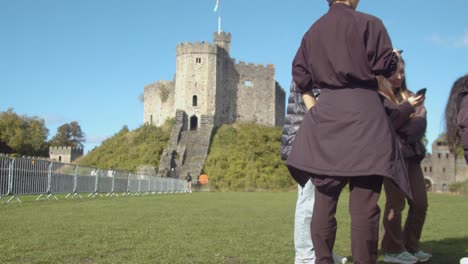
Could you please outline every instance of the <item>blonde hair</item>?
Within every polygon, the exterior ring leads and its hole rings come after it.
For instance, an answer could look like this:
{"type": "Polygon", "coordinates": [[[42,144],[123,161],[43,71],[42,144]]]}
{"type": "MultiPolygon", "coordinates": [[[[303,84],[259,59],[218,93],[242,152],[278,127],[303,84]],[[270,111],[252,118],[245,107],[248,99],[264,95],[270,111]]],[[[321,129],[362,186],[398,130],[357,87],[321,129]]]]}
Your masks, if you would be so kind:
{"type": "Polygon", "coordinates": [[[399,90],[399,92],[401,96],[401,99],[402,97],[404,101],[405,100],[411,96],[407,88],[406,80],[405,67],[405,63],[403,59],[402,59],[397,63],[401,64],[399,66],[401,70],[402,68],[403,74],[403,80],[399,90]]]}
{"type": "Polygon", "coordinates": [[[377,76],[378,86],[378,92],[388,99],[392,102],[396,104],[400,103],[399,102],[395,95],[393,91],[393,88],[391,84],[385,77],[381,76],[377,76]]]}
{"type": "Polygon", "coordinates": [[[405,69],[405,66],[404,61],[400,60],[398,63],[400,64],[399,67],[403,72],[403,80],[401,85],[398,90],[399,91],[394,91],[392,86],[391,84],[385,77],[381,76],[377,76],[378,86],[378,91],[384,96],[389,99],[394,103],[398,104],[412,96],[411,95],[409,91],[408,92],[406,81],[406,77],[404,73],[405,69]],[[397,93],[399,93],[402,99],[401,101],[396,97],[397,93]]]}

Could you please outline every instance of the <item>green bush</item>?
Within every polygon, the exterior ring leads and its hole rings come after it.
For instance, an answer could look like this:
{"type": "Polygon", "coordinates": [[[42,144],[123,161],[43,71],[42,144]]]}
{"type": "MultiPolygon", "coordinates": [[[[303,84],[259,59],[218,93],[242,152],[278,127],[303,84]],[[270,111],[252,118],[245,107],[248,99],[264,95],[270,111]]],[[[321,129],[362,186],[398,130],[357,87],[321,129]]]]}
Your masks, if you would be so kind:
{"type": "Polygon", "coordinates": [[[210,186],[215,190],[249,191],[268,190],[289,190],[296,186],[287,169],[280,157],[280,146],[281,128],[264,126],[252,123],[237,123],[233,125],[224,125],[220,127],[214,136],[206,162],[204,172],[209,176],[210,186]]]}
{"type": "Polygon", "coordinates": [[[160,157],[168,142],[173,121],[169,120],[166,124],[161,127],[157,127],[148,125],[144,125],[133,131],[129,131],[125,125],[117,134],[103,141],[101,145],[90,152],[85,156],[76,162],[78,165],[91,166],[101,168],[111,168],[121,170],[136,171],[137,167],[141,165],[148,165],[157,167],[159,164],[160,157]]]}

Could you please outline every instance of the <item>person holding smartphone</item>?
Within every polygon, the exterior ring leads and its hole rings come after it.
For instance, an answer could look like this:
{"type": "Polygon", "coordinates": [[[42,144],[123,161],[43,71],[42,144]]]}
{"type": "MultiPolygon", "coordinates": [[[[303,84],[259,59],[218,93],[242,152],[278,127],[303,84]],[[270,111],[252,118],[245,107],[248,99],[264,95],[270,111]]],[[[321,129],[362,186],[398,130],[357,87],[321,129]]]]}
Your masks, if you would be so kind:
{"type": "Polygon", "coordinates": [[[383,219],[383,229],[381,245],[385,263],[397,263],[408,264],[428,261],[433,256],[421,250],[419,244],[428,206],[427,194],[423,172],[420,164],[426,153],[425,147],[421,140],[425,133],[427,124],[426,117],[426,110],[423,104],[425,98],[423,91],[416,95],[407,89],[403,60],[400,60],[400,71],[388,80],[383,77],[378,77],[380,94],[383,95],[383,102],[399,140],[399,146],[405,161],[410,183],[413,199],[408,199],[406,194],[391,180],[384,178],[384,188],[386,195],[386,201],[383,219]],[[402,214],[406,201],[408,200],[409,208],[404,228],[402,228],[402,214]]]}
{"type": "Polygon", "coordinates": [[[315,248],[316,264],[326,264],[333,263],[332,250],[334,246],[337,227],[335,215],[339,197],[344,187],[349,183],[350,195],[349,211],[351,216],[351,249],[354,263],[377,263],[378,233],[380,210],[377,203],[379,198],[384,176],[393,179],[411,198],[411,192],[403,158],[398,149],[395,135],[378,94],[376,76],[383,75],[388,78],[396,73],[399,59],[399,52],[393,49],[389,35],[381,20],[373,16],[356,11],[359,0],[328,0],[330,7],[327,13],[317,20],[305,34],[293,61],[292,70],[294,81],[302,94],[310,92],[314,88],[320,88],[320,98],[312,109],[306,113],[294,140],[286,165],[294,178],[311,178],[315,189],[315,200],[311,225],[312,240],[315,248]]]}

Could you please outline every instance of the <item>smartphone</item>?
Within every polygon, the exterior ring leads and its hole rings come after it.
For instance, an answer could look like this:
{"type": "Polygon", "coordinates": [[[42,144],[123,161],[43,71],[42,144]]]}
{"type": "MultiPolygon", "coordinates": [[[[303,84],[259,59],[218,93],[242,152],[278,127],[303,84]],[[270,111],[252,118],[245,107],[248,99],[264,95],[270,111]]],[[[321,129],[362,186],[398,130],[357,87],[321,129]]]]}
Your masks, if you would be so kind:
{"type": "Polygon", "coordinates": [[[416,92],[416,96],[421,96],[419,95],[425,96],[427,89],[428,88],[423,88],[421,89],[416,92]]]}

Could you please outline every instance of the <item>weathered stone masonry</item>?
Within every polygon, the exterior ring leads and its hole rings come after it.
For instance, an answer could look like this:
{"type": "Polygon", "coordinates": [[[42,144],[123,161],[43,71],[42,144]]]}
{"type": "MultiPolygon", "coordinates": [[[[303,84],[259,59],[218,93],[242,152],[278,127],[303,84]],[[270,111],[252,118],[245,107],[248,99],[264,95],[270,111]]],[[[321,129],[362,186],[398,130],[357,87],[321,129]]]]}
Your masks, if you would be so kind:
{"type": "Polygon", "coordinates": [[[238,121],[255,122],[261,124],[273,126],[282,126],[285,118],[285,92],[275,80],[275,68],[273,64],[263,65],[256,65],[252,63],[236,62],[230,55],[231,33],[214,33],[213,45],[207,42],[183,43],[176,46],[176,73],[173,81],[159,81],[146,86],[144,90],[144,123],[160,126],[164,123],[166,119],[176,117],[176,124],[172,132],[169,146],[164,152],[160,162],[159,174],[163,176],[184,177],[188,171],[193,177],[198,176],[203,168],[207,153],[213,128],[238,121]]]}

